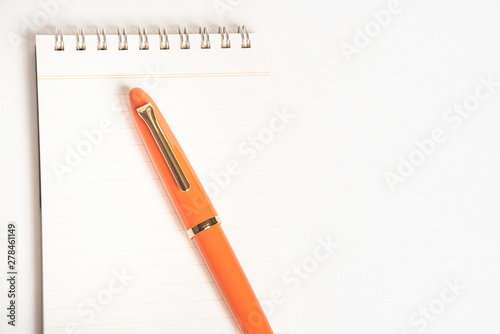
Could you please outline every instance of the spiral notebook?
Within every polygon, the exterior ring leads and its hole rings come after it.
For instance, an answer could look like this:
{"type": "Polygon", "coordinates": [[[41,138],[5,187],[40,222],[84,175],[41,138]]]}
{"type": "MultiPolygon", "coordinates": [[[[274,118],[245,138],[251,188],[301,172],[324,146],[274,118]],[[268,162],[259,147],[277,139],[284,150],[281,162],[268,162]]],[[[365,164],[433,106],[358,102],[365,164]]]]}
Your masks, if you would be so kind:
{"type": "Polygon", "coordinates": [[[238,328],[196,249],[179,222],[132,121],[127,102],[127,92],[137,85],[147,90],[161,108],[213,200],[228,236],[268,316],[275,333],[288,333],[284,291],[281,240],[272,142],[267,141],[256,146],[254,142],[277,116],[271,105],[270,76],[265,37],[261,34],[230,33],[223,29],[221,33],[207,33],[151,34],[127,35],[125,31],[107,36],[101,31],[96,35],[42,35],[36,37],[43,249],[43,305],[44,333],[120,334],[143,333],[239,333],[238,328]]]}

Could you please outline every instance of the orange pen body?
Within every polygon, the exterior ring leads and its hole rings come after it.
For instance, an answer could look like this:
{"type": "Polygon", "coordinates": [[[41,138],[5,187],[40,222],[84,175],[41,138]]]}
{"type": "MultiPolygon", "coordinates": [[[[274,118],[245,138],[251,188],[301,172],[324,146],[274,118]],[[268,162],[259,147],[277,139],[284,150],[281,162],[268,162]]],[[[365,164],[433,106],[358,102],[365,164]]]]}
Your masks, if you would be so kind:
{"type": "MultiPolygon", "coordinates": [[[[217,217],[217,213],[181,147],[157,106],[144,90],[135,87],[129,94],[129,102],[134,121],[161,180],[182,223],[187,231],[194,228],[201,223],[217,217]],[[158,123],[190,185],[188,191],[182,191],[175,179],[150,129],[136,110],[149,103],[153,106],[158,123]]],[[[236,256],[223,231],[221,225],[217,223],[199,232],[192,237],[236,321],[243,333],[254,334],[273,334],[272,330],[252,288],[236,256]]]]}

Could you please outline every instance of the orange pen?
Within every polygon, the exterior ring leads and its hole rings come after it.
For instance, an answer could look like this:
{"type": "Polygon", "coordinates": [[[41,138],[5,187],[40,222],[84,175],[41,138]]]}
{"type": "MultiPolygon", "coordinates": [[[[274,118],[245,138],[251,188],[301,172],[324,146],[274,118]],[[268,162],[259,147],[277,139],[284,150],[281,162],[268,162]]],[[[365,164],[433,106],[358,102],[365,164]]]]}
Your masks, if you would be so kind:
{"type": "Polygon", "coordinates": [[[134,121],[155,167],[177,213],[189,236],[194,241],[236,321],[243,333],[254,334],[268,334],[273,332],[253,290],[235,254],[222,229],[218,215],[194,170],[155,102],[141,88],[133,88],[129,94],[129,103],[134,121]]]}

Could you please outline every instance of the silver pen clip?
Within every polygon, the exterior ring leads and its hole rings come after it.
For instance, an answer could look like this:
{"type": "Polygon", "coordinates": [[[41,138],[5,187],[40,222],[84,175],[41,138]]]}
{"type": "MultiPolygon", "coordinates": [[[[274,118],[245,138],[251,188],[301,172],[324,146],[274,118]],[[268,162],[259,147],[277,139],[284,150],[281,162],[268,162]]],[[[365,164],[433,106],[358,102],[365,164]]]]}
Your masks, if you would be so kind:
{"type": "Polygon", "coordinates": [[[136,109],[139,115],[145,122],[152,134],[175,180],[181,191],[185,192],[190,189],[190,184],[175,155],[169,143],[156,118],[155,111],[151,103],[148,104],[136,109]]]}

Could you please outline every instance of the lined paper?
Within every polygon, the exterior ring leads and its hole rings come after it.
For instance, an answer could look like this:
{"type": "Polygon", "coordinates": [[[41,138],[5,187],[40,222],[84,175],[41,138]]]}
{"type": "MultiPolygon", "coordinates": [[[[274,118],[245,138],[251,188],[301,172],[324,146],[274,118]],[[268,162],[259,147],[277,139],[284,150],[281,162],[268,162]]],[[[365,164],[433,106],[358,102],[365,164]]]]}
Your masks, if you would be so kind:
{"type": "Polygon", "coordinates": [[[108,36],[108,50],[97,50],[96,36],[86,36],[87,50],[77,52],[75,36],[64,36],[65,51],[54,51],[54,36],[37,36],[37,59],[43,247],[44,333],[103,333],[240,333],[192,241],[187,237],[161,184],[132,120],[127,102],[127,92],[135,86],[143,87],[157,102],[218,209],[225,230],[263,306],[276,333],[287,333],[287,316],[284,295],[282,250],[277,202],[273,145],[270,141],[257,150],[252,143],[276,116],[271,108],[270,77],[265,40],[261,34],[251,34],[252,48],[243,50],[238,43],[241,36],[230,34],[233,45],[230,49],[220,49],[220,35],[212,34],[212,49],[201,49],[199,35],[191,35],[191,50],[180,50],[178,35],[169,36],[171,50],[159,50],[158,36],[149,36],[150,50],[139,50],[138,36],[128,36],[129,50],[119,52],[117,36],[108,36]]]}

